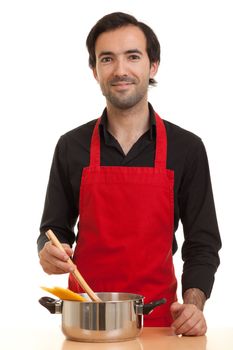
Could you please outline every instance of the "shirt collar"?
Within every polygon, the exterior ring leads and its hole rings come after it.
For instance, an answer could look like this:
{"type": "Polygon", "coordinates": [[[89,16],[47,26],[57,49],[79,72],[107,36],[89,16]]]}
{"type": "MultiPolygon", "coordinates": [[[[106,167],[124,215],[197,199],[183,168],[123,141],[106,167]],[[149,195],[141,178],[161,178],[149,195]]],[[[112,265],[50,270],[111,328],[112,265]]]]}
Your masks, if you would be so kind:
{"type": "MultiPolygon", "coordinates": [[[[102,136],[103,136],[106,143],[111,143],[110,136],[110,135],[107,129],[107,109],[105,108],[101,116],[101,120],[99,125],[99,129],[102,136]]],[[[148,102],[149,112],[150,124],[150,128],[148,131],[149,138],[150,140],[154,140],[155,139],[156,131],[155,116],[154,118],[155,113],[153,108],[151,104],[149,103],[148,102]]]]}

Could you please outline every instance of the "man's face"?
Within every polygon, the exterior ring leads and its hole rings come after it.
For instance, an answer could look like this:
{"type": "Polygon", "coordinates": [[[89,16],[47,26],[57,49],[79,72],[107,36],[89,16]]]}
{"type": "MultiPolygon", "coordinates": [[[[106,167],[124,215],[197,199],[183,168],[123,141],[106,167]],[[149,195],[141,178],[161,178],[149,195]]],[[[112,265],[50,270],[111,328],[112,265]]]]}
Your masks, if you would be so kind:
{"type": "Polygon", "coordinates": [[[147,100],[147,95],[149,80],[149,78],[153,78],[157,71],[158,67],[158,63],[150,64],[149,58],[146,49],[146,38],[143,32],[137,27],[132,25],[128,25],[112,31],[101,33],[97,39],[95,48],[96,58],[96,66],[93,70],[94,76],[99,83],[103,94],[106,98],[107,104],[111,104],[115,107],[121,109],[127,109],[133,107],[142,100],[147,100]]]}

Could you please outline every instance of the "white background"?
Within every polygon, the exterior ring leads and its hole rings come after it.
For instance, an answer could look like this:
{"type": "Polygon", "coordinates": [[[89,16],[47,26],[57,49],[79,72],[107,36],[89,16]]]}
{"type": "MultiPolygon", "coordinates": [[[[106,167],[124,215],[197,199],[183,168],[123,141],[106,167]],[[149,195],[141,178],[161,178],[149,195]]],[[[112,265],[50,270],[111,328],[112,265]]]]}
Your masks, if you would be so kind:
{"type": "MultiPolygon", "coordinates": [[[[0,253],[1,283],[0,293],[1,309],[1,318],[6,325],[14,320],[23,325],[51,325],[60,323],[59,315],[51,315],[36,301],[46,293],[39,289],[41,285],[66,287],[67,276],[46,276],[39,266],[36,244],[54,146],[61,134],[100,115],[105,104],[103,98],[88,66],[85,39],[90,29],[101,16],[114,11],[128,12],[153,28],[161,42],[161,63],[157,77],[158,87],[150,89],[149,98],[155,109],[162,117],[197,134],[203,139],[208,154],[217,213],[223,244],[221,252],[221,265],[216,275],[216,280],[211,298],[207,303],[205,312],[209,327],[224,326],[233,326],[232,311],[232,253],[232,197],[232,152],[233,146],[231,121],[233,113],[232,101],[233,63],[232,35],[233,31],[231,1],[185,0],[147,0],[90,1],[82,3],[78,1],[27,0],[15,1],[0,1],[0,102],[1,130],[0,145],[1,173],[1,249],[0,253]]],[[[174,258],[178,280],[182,267],[179,251],[174,258]]],[[[177,233],[180,246],[182,243],[182,226],[177,233]]]]}

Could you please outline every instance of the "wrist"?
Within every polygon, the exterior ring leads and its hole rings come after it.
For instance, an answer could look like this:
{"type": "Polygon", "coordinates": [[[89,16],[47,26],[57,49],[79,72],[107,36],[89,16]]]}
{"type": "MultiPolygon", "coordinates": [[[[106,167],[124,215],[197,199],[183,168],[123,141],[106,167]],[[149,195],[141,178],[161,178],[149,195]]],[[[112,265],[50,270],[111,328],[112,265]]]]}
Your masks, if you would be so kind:
{"type": "Polygon", "coordinates": [[[203,291],[197,288],[192,288],[188,289],[184,292],[183,297],[184,304],[194,304],[199,310],[203,311],[206,299],[206,297],[203,291]]]}

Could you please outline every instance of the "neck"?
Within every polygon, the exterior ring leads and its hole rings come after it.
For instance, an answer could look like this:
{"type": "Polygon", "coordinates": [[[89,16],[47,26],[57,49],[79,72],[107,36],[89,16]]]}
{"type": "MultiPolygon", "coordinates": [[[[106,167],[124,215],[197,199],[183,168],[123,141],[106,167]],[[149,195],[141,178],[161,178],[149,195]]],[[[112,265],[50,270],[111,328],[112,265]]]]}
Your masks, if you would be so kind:
{"type": "Polygon", "coordinates": [[[126,155],[130,149],[133,145],[149,128],[149,112],[148,103],[147,101],[140,106],[138,105],[126,110],[122,110],[118,109],[111,105],[107,105],[107,110],[108,122],[107,127],[109,132],[117,139],[126,155]]]}
{"type": "Polygon", "coordinates": [[[133,136],[140,134],[140,137],[144,133],[149,129],[149,113],[148,102],[147,102],[140,106],[138,105],[126,110],[121,110],[111,105],[107,105],[108,126],[108,130],[117,138],[124,135],[133,136]]]}

